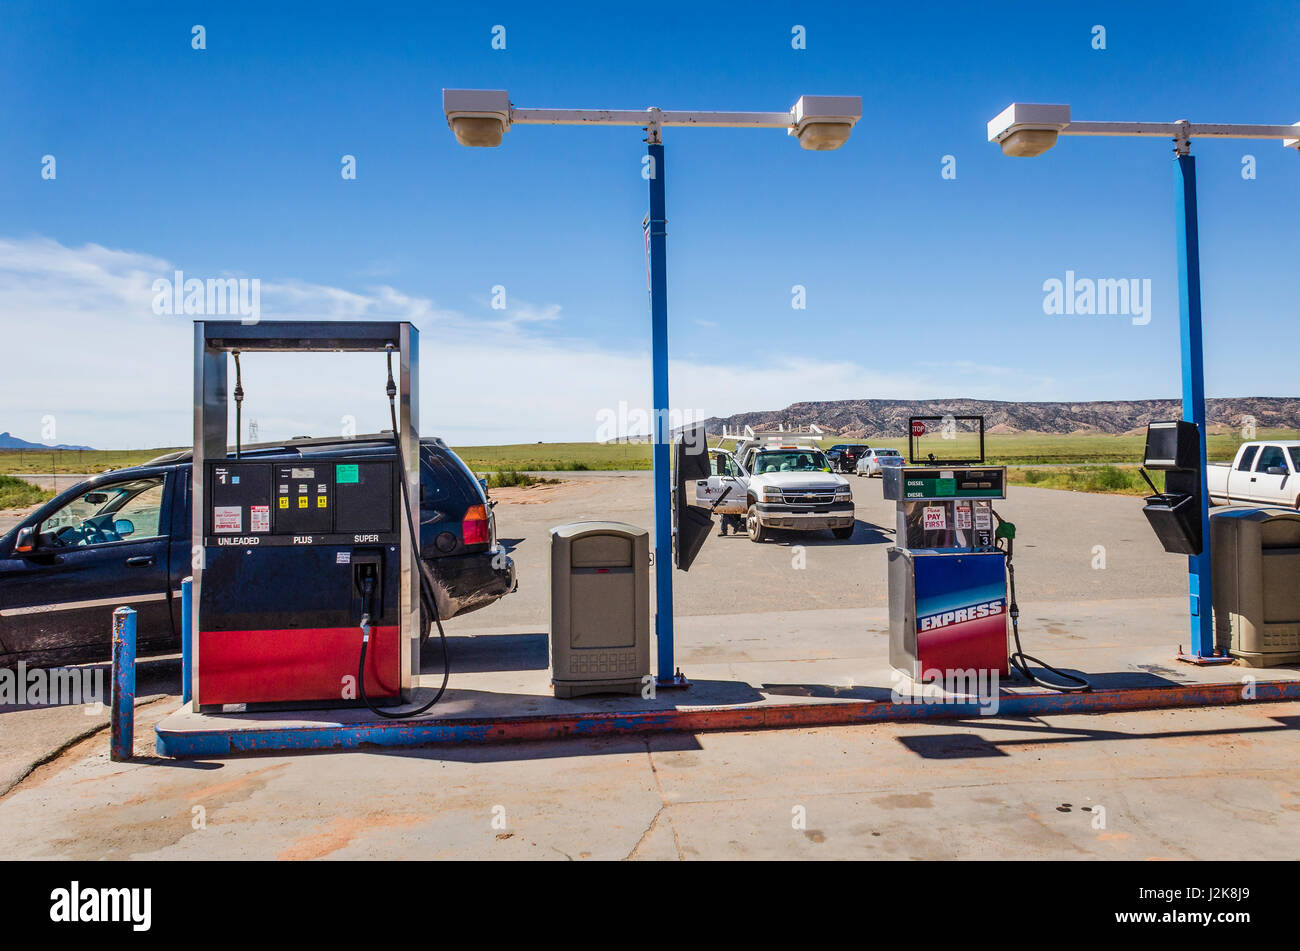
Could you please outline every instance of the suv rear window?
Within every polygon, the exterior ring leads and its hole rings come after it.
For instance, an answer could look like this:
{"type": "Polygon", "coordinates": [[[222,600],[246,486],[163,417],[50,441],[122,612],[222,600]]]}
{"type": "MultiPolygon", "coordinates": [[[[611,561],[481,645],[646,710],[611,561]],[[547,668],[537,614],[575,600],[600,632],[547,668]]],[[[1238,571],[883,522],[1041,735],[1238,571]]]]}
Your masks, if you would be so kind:
{"type": "Polygon", "coordinates": [[[454,521],[462,519],[466,510],[470,505],[483,504],[481,489],[474,478],[454,454],[435,446],[422,446],[421,487],[421,522],[431,521],[435,514],[440,514],[444,519],[454,521]]]}

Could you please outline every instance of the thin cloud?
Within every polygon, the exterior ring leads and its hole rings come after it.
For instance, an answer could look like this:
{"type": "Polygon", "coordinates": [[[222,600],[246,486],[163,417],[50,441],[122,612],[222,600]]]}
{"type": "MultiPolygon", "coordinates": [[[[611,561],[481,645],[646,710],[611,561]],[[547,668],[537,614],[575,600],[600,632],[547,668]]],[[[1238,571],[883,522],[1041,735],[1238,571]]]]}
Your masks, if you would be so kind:
{"type": "MultiPolygon", "coordinates": [[[[177,265],[159,256],[89,244],[76,248],[37,238],[0,238],[0,311],[5,317],[9,359],[0,385],[1,427],[30,440],[39,438],[45,416],[56,418],[57,440],[106,448],[184,445],[192,441],[192,318],[154,314],[152,281],[173,278],[177,265]]],[[[261,279],[262,319],[411,320],[421,331],[420,431],[460,444],[596,440],[602,411],[650,406],[649,332],[640,346],[617,349],[564,334],[561,305],[515,301],[503,312],[484,305],[468,314],[385,284],[350,289],[287,278],[261,279]]],[[[744,366],[717,357],[673,359],[670,366],[674,410],[706,416],[783,407],[795,401],[954,395],[998,398],[979,379],[976,366],[936,371],[790,356],[780,350],[744,366]]],[[[245,420],[257,419],[261,439],[338,433],[352,420],[360,433],[388,427],[382,354],[276,355],[249,353],[244,358],[245,420]]],[[[186,277],[223,276],[186,272],[186,277]]]]}

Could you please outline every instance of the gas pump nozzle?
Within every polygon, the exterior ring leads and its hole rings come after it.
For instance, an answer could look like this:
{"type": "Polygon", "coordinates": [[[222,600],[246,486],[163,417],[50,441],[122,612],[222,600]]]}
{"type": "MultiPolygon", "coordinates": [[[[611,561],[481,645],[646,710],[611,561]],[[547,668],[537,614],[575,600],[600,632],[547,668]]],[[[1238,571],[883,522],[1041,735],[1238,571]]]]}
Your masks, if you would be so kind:
{"type": "Polygon", "coordinates": [[[379,605],[381,598],[381,577],[382,553],[362,550],[353,552],[351,556],[353,588],[355,594],[361,597],[360,611],[367,620],[373,620],[383,611],[379,605]]]}
{"type": "Polygon", "coordinates": [[[1019,611],[1015,595],[1013,553],[1016,530],[1015,524],[1005,520],[994,510],[990,509],[997,524],[997,528],[995,532],[995,545],[998,540],[1006,540],[1005,548],[1009,585],[1009,599],[1008,612],[1014,624],[1018,621],[1019,611]]]}
{"type": "Polygon", "coordinates": [[[1016,529],[1015,524],[1005,520],[994,509],[993,514],[998,526],[995,533],[995,540],[1005,539],[1006,565],[1008,580],[1008,615],[1011,621],[1016,650],[1008,656],[1010,666],[1032,683],[1061,692],[1089,692],[1092,686],[1086,679],[1060,670],[1024,652],[1020,640],[1018,622],[1020,614],[1016,597],[1013,551],[1016,529]],[[1032,672],[1029,666],[1031,662],[1056,675],[1063,681],[1054,683],[1039,677],[1032,672]]]}
{"type": "Polygon", "coordinates": [[[1006,549],[1009,561],[1012,555],[1016,530],[1015,524],[1005,520],[994,510],[990,509],[998,526],[995,533],[995,539],[1005,539],[1007,543],[1006,549]]]}

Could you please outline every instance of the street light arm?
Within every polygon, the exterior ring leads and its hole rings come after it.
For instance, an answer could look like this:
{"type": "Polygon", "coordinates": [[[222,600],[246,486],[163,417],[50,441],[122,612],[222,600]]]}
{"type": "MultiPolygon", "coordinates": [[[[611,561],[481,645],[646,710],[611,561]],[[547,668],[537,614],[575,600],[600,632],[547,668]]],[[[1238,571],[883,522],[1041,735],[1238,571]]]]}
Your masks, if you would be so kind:
{"type": "Polygon", "coordinates": [[[1189,138],[1281,139],[1294,139],[1300,136],[1300,128],[1290,125],[1172,123],[1071,121],[1059,131],[1063,135],[1096,136],[1154,136],[1166,138],[1185,136],[1189,138]]]}
{"type": "Polygon", "coordinates": [[[545,109],[511,107],[510,124],[647,126],[657,114],[658,125],[681,127],[769,128],[788,129],[795,127],[794,112],[729,112],[629,110],[545,109]]]}
{"type": "Polygon", "coordinates": [[[1173,139],[1179,155],[1187,154],[1191,138],[1280,139],[1285,147],[1300,148],[1300,125],[1192,123],[1186,120],[1171,122],[1115,122],[1071,121],[1069,105],[1057,104],[1013,103],[988,122],[988,140],[1000,144],[1005,154],[1017,156],[1037,156],[1053,147],[1059,135],[1090,136],[1153,136],[1173,139]]]}
{"type": "Polygon", "coordinates": [[[764,128],[784,130],[797,139],[802,149],[823,151],[836,149],[847,140],[853,127],[862,116],[861,96],[801,96],[790,110],[779,112],[664,111],[654,107],[642,110],[563,109],[517,108],[511,104],[507,90],[443,89],[443,108],[449,125],[460,144],[470,146],[493,147],[501,144],[504,134],[514,125],[601,125],[643,127],[648,131],[646,142],[661,144],[660,130],[664,127],[764,128]]]}

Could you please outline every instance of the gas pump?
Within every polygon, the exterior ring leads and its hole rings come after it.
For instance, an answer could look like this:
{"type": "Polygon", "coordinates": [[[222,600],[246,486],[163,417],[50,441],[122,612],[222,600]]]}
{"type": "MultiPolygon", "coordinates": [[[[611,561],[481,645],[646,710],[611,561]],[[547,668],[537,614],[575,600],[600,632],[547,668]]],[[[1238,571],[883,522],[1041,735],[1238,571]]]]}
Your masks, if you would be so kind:
{"type": "Polygon", "coordinates": [[[984,418],[972,417],[910,417],[908,466],[883,469],[883,496],[896,502],[896,541],[888,553],[891,666],[918,682],[947,681],[954,673],[1007,676],[1013,668],[1032,683],[1063,691],[1089,690],[1087,682],[1026,655],[1020,647],[1013,563],[1015,528],[993,509],[993,501],[1006,498],[1006,469],[984,464],[984,418]],[[962,423],[978,423],[978,451],[961,458],[942,459],[930,450],[924,454],[925,465],[917,465],[919,440],[932,432],[933,423],[954,427],[962,423]],[[1046,682],[1030,671],[1030,662],[1052,672],[1065,683],[1046,682]],[[1008,618],[1016,650],[1009,650],[1008,618]]]}
{"type": "MultiPolygon", "coordinates": [[[[200,551],[193,567],[192,686],[196,711],[228,705],[313,705],[407,701],[419,662],[422,588],[425,584],[408,486],[418,486],[418,331],[407,322],[264,322],[257,324],[195,322],[195,432],[192,493],[192,535],[200,551]],[[246,456],[237,443],[233,460],[227,452],[226,354],[246,352],[386,352],[389,362],[388,394],[394,429],[394,453],[387,457],[340,451],[302,452],[293,458],[246,456]],[[400,422],[394,401],[399,389],[392,375],[392,354],[400,353],[400,422]]],[[[234,395],[242,402],[242,379],[234,395]]]]}

